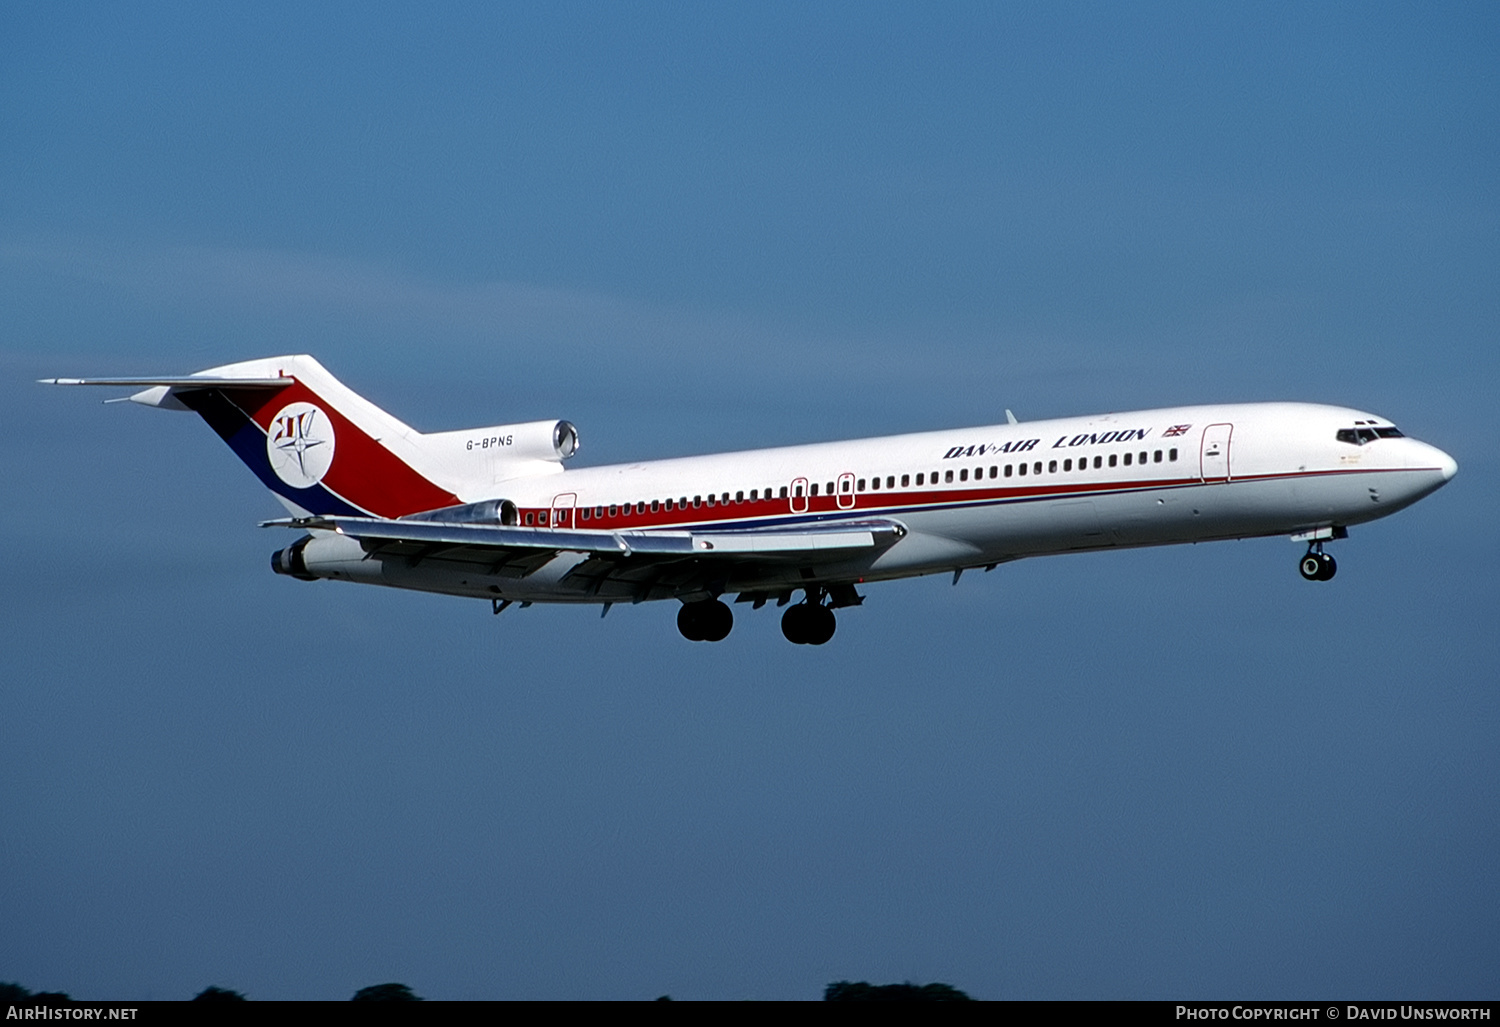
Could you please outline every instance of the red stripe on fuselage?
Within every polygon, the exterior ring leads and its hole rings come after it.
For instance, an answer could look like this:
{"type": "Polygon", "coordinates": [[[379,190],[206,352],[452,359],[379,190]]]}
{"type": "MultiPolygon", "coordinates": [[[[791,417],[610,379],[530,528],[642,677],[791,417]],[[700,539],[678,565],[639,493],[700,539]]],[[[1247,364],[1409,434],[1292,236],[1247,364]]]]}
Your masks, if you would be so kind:
{"type": "MultiPolygon", "coordinates": [[[[824,519],[831,515],[858,517],[905,514],[941,508],[1052,499],[1087,498],[1119,493],[1190,487],[1214,487],[1242,482],[1378,473],[1406,473],[1416,468],[1353,468],[1251,475],[1206,482],[1199,477],[1105,481],[1050,482],[1038,485],[930,490],[888,490],[854,493],[855,505],[838,507],[836,495],[805,496],[806,511],[791,511],[789,498],[781,497],[734,502],[651,511],[648,499],[645,512],[625,514],[609,515],[608,504],[603,504],[604,515],[584,520],[581,513],[586,506],[591,512],[602,504],[580,502],[573,514],[572,527],[605,530],[646,529],[679,529],[698,526],[723,527],[742,522],[824,519]]],[[[550,514],[551,507],[522,507],[522,515],[550,514]]]]}

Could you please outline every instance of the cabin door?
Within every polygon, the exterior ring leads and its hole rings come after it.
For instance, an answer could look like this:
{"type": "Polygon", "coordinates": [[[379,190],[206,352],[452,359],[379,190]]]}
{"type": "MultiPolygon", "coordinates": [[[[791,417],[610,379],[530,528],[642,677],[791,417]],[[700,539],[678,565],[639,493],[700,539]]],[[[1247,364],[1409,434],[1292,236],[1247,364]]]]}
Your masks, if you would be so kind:
{"type": "Polygon", "coordinates": [[[837,483],[837,508],[842,509],[852,509],[855,505],[855,474],[848,472],[839,475],[837,483]]]}
{"type": "Polygon", "coordinates": [[[798,477],[792,481],[790,492],[790,509],[792,513],[807,513],[809,506],[809,483],[806,477],[798,477]]]}
{"type": "Polygon", "coordinates": [[[1228,481],[1231,477],[1230,462],[1230,450],[1232,430],[1232,424],[1223,423],[1207,425],[1203,432],[1200,454],[1200,468],[1202,480],[1207,483],[1228,481]]]}

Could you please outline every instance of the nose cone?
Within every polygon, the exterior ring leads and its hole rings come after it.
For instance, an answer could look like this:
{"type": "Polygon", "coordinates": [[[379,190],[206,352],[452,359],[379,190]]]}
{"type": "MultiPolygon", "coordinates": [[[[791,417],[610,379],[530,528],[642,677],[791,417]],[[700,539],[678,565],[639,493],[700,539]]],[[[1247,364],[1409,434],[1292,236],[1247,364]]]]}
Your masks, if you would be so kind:
{"type": "Polygon", "coordinates": [[[1424,472],[1424,478],[1429,483],[1427,491],[1440,487],[1448,482],[1456,475],[1458,467],[1455,459],[1447,453],[1429,444],[1411,440],[1415,443],[1408,454],[1408,467],[1424,472]]]}
{"type": "Polygon", "coordinates": [[[1434,446],[1434,452],[1439,458],[1439,468],[1445,482],[1451,480],[1456,474],[1458,467],[1455,459],[1445,452],[1438,450],[1434,446]]]}

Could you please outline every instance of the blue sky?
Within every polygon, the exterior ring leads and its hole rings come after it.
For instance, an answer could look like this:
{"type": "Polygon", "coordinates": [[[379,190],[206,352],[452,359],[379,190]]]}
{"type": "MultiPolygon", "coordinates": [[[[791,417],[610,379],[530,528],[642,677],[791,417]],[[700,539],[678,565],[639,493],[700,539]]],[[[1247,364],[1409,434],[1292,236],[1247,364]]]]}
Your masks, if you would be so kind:
{"type": "Polygon", "coordinates": [[[213,982],[263,998],[338,998],[388,979],[435,998],[814,998],[831,979],[948,981],[981,997],[1497,997],[1500,775],[1493,429],[1500,313],[1500,17],[1489,5],[649,5],[120,7],[11,3],[0,14],[0,356],[9,587],[0,592],[0,978],[84,997],[181,998],[213,982]],[[595,614],[539,607],[494,618],[481,603],[272,577],[267,556],[287,539],[253,526],[279,508],[201,423],[32,385],[46,375],[174,373],[279,352],[312,352],[347,383],[423,430],[566,416],[580,426],[585,464],[863,435],[1189,402],[1299,398],[1370,408],[1458,457],[1460,476],[1439,494],[1338,544],[1339,579],[1310,587],[1295,574],[1296,546],[1278,539],[1022,562],[981,574],[878,585],[824,649],[787,646],[770,611],[746,615],[718,647],[682,642],[665,603],[595,614]]]}

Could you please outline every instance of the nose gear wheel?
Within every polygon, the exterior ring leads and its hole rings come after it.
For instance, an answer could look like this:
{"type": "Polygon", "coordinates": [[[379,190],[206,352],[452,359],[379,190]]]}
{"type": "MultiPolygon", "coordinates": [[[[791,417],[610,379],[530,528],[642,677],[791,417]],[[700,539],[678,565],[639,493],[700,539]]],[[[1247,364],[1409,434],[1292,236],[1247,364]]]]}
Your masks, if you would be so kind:
{"type": "Polygon", "coordinates": [[[1323,551],[1321,543],[1314,543],[1309,548],[1308,552],[1300,561],[1299,570],[1304,579],[1311,581],[1329,581],[1335,576],[1337,565],[1333,557],[1323,551]]]}

